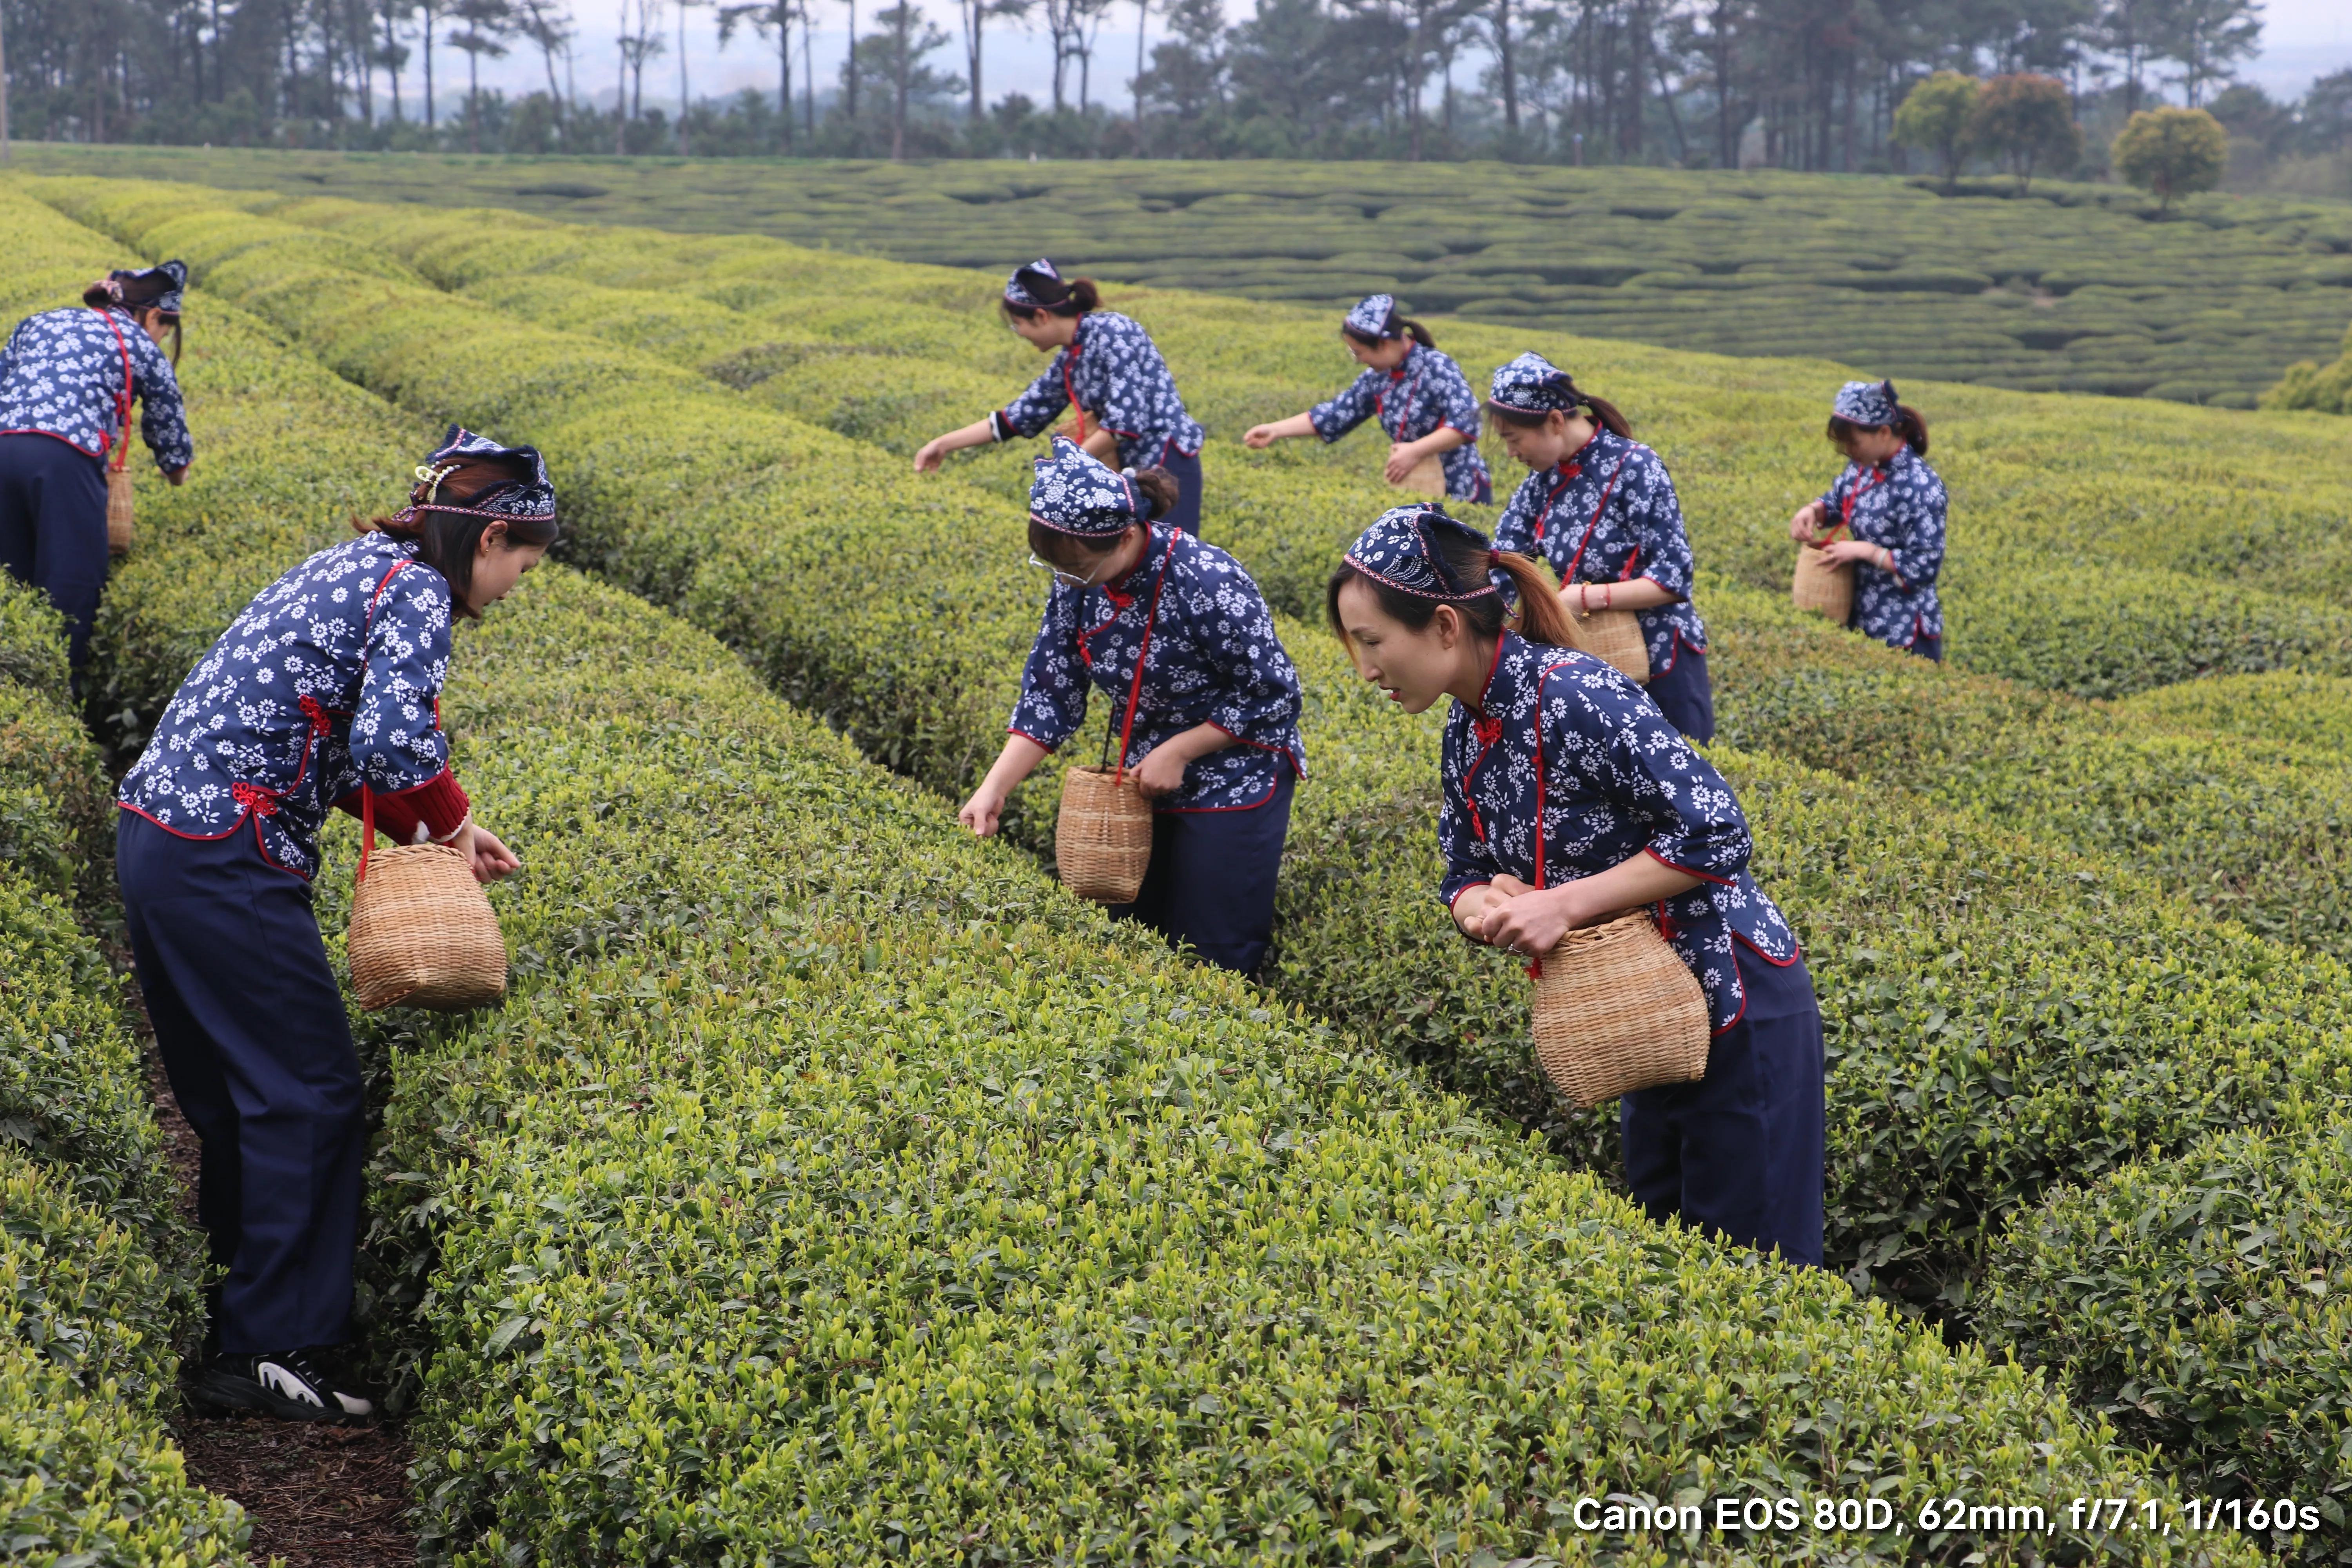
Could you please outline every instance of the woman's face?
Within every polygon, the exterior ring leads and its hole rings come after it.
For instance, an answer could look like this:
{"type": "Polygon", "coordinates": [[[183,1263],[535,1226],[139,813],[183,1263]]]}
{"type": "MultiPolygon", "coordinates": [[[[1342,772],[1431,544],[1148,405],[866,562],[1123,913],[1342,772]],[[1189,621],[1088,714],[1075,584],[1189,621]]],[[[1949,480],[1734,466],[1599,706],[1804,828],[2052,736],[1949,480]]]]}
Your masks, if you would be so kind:
{"type": "Polygon", "coordinates": [[[1848,426],[1835,437],[1834,444],[1849,460],[1866,467],[1887,461],[1906,445],[1903,437],[1891,427],[1848,426]]]}
{"type": "Polygon", "coordinates": [[[160,309],[152,308],[139,312],[136,317],[139,325],[153,342],[161,344],[173,330],[173,323],[160,309]]]}
{"type": "Polygon", "coordinates": [[[1416,630],[1390,616],[1381,607],[1377,595],[1364,578],[1353,577],[1340,588],[1336,603],[1350,656],[1360,677],[1379,686],[1405,713],[1420,714],[1444,696],[1462,670],[1467,632],[1456,609],[1441,605],[1428,625],[1416,630]]]}
{"type": "Polygon", "coordinates": [[[518,545],[508,542],[504,522],[490,523],[478,542],[466,599],[468,607],[478,616],[510,593],[524,574],[535,567],[546,553],[545,545],[518,545]]]}
{"type": "Polygon", "coordinates": [[[1574,453],[1590,435],[1590,424],[1580,418],[1572,423],[1566,414],[1557,410],[1548,413],[1541,426],[1527,426],[1504,418],[1490,419],[1510,458],[1530,469],[1539,471],[1556,467],[1574,453]]]}
{"type": "Polygon", "coordinates": [[[1060,316],[1039,310],[1026,316],[1008,312],[1008,321],[1013,330],[1040,352],[1048,352],[1069,345],[1074,340],[1078,317],[1060,316]]]}
{"type": "Polygon", "coordinates": [[[1412,345],[1409,338],[1383,340],[1377,343],[1369,345],[1343,333],[1342,338],[1352,356],[1360,363],[1370,368],[1386,373],[1395,371],[1407,357],[1412,345]]]}

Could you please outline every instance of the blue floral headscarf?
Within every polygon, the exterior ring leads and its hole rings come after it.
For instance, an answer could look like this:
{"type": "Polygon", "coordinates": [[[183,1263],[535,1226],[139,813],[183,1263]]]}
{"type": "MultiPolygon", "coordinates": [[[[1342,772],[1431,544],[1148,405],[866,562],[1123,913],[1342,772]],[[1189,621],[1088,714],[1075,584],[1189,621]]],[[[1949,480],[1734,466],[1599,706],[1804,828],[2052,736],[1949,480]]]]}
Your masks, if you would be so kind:
{"type": "Polygon", "coordinates": [[[1491,378],[1489,401],[1496,405],[1519,414],[1544,415],[1552,412],[1572,412],[1585,403],[1570,376],[1540,355],[1528,351],[1496,370],[1491,378]]]}
{"type": "Polygon", "coordinates": [[[184,261],[172,258],[153,268],[140,269],[112,269],[106,279],[109,291],[118,304],[121,301],[125,285],[163,280],[169,285],[163,292],[143,305],[140,309],[153,309],[175,315],[181,311],[189,268],[184,261]]]}
{"type": "Polygon", "coordinates": [[[1391,339],[1402,335],[1393,324],[1398,306],[1394,297],[1387,293],[1375,293],[1364,299],[1348,311],[1344,322],[1347,329],[1363,336],[1380,339],[1391,339]]]}
{"type": "Polygon", "coordinates": [[[1876,383],[1855,381],[1843,384],[1833,401],[1833,415],[1860,426],[1880,427],[1895,426],[1899,416],[1899,398],[1890,379],[1876,383]]]}
{"type": "Polygon", "coordinates": [[[1490,579],[1468,586],[1454,580],[1435,547],[1435,535],[1447,531],[1471,539],[1482,550],[1492,548],[1486,535],[1453,518],[1433,502],[1396,508],[1382,514],[1360,535],[1345,554],[1346,563],[1366,577],[1415,596],[1446,602],[1464,602],[1500,592],[1490,579]]]}
{"type": "Polygon", "coordinates": [[[1114,537],[1131,525],[1149,521],[1150,511],[1127,474],[1109,468],[1066,437],[1057,435],[1052,438],[1050,454],[1034,459],[1034,475],[1030,494],[1030,518],[1056,532],[1097,540],[1114,537]]]}
{"type": "Polygon", "coordinates": [[[555,493],[540,452],[533,446],[504,447],[488,438],[453,424],[441,443],[417,468],[408,508],[399,517],[403,521],[424,510],[509,519],[553,520],[557,511],[555,493]],[[438,500],[438,484],[454,465],[451,460],[461,457],[519,459],[528,464],[531,478],[488,489],[461,505],[438,500]]]}
{"type": "Polygon", "coordinates": [[[1057,269],[1050,259],[1042,258],[1030,265],[1017,268],[1009,276],[1004,288],[1004,299],[1007,303],[1024,310],[1047,309],[1059,304],[1066,295],[1066,289],[1061,295],[1050,300],[1042,297],[1033,290],[1033,280],[1042,279],[1057,285],[1063,282],[1057,269]]]}

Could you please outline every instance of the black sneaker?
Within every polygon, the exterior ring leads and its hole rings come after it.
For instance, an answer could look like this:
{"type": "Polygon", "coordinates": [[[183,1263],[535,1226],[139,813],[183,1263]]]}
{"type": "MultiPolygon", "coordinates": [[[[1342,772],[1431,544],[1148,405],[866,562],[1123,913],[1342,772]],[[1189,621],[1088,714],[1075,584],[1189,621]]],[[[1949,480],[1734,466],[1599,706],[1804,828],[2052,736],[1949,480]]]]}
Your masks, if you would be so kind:
{"type": "Polygon", "coordinates": [[[366,1398],[341,1390],[308,1352],[293,1352],[271,1354],[215,1356],[187,1388],[191,1404],[217,1414],[251,1411],[279,1419],[318,1423],[346,1424],[362,1421],[373,1414],[373,1405],[366,1398]]]}

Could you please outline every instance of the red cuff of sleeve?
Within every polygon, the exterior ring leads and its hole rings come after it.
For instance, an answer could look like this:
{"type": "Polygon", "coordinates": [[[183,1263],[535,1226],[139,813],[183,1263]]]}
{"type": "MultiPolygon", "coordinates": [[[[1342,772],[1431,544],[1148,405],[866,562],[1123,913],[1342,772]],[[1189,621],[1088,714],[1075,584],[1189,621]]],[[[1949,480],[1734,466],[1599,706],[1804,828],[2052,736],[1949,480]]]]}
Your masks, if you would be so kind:
{"type": "MultiPolygon", "coordinates": [[[[374,798],[374,816],[377,828],[396,844],[413,843],[420,819],[415,807],[404,798],[378,794],[374,798]]],[[[362,802],[361,791],[353,791],[335,802],[335,807],[357,819],[362,819],[362,802]]]]}
{"type": "Polygon", "coordinates": [[[1459,889],[1445,901],[1450,910],[1457,902],[1460,897],[1475,888],[1492,886],[1491,880],[1481,880],[1469,883],[1459,889]]]}
{"type": "Polygon", "coordinates": [[[377,808],[379,822],[383,820],[387,803],[402,802],[415,821],[423,821],[433,839],[446,839],[462,826],[470,809],[469,800],[451,772],[446,770],[425,784],[405,790],[379,795],[377,808]]]}
{"type": "Polygon", "coordinates": [[[1680,873],[1696,878],[1706,882],[1726,886],[1731,885],[1732,879],[1710,874],[1694,868],[1680,865],[1666,858],[1653,847],[1645,847],[1643,852],[1663,865],[1680,873]]]}
{"type": "Polygon", "coordinates": [[[1040,737],[1013,726],[1008,726],[1007,733],[1026,739],[1042,747],[1050,753],[1058,750],[1058,743],[1048,742],[1040,737]]]}

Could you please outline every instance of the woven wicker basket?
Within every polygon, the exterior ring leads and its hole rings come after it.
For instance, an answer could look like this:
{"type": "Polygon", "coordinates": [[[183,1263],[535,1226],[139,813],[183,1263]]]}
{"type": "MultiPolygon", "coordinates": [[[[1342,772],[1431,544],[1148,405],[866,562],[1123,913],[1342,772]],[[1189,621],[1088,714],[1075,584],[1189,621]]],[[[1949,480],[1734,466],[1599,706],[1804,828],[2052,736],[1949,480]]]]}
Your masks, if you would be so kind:
{"type": "Polygon", "coordinates": [[[1851,564],[1831,564],[1820,548],[1812,546],[1800,546],[1792,578],[1792,602],[1799,610],[1817,613],[1843,626],[1852,616],[1854,591],[1853,572],[1851,564]]]}
{"type": "Polygon", "coordinates": [[[1646,683],[1652,677],[1646,641],[1635,611],[1602,610],[1587,615],[1570,614],[1575,649],[1605,660],[1637,683],[1646,683]]]}
{"type": "Polygon", "coordinates": [[[1412,492],[1441,500],[1445,499],[1447,492],[1445,478],[1441,458],[1435,456],[1425,456],[1417,462],[1398,488],[1412,492]]]}
{"type": "Polygon", "coordinates": [[[134,531],[134,497],[132,478],[126,468],[106,468],[107,500],[107,531],[110,553],[115,556],[126,556],[131,549],[134,531]]]}
{"type": "Polygon", "coordinates": [[[1130,904],[1139,894],[1150,858],[1153,835],[1152,806],[1137,787],[1131,772],[1119,776],[1105,767],[1073,767],[1065,774],[1056,828],[1056,860],[1060,879],[1074,895],[1105,904],[1130,904]]]}
{"type": "Polygon", "coordinates": [[[448,846],[426,844],[370,851],[355,892],[346,947],[352,982],[362,1007],[373,1010],[398,1005],[460,1012],[497,1003],[505,993],[508,957],[494,911],[459,850],[448,846]]]}
{"type": "Polygon", "coordinates": [[[1647,910],[1635,910],[1596,927],[1570,931],[1542,961],[1532,1009],[1536,1056],[1547,1077],[1561,1093],[1586,1109],[1638,1089],[1699,1080],[1706,1071],[1711,1032],[1707,1003],[1699,984],[1660,934],[1647,910]]]}

